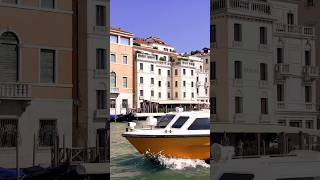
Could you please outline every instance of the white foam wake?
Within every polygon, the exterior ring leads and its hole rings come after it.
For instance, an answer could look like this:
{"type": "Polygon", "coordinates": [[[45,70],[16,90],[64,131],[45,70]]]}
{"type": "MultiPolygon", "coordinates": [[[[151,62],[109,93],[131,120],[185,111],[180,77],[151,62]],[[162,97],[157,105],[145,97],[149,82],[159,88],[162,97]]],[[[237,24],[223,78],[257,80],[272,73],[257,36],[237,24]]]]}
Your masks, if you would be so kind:
{"type": "Polygon", "coordinates": [[[201,167],[206,168],[210,168],[210,165],[208,164],[203,160],[186,159],[174,158],[169,158],[162,156],[158,156],[158,160],[162,166],[163,166],[170,169],[175,170],[182,170],[192,168],[196,168],[201,167]]]}

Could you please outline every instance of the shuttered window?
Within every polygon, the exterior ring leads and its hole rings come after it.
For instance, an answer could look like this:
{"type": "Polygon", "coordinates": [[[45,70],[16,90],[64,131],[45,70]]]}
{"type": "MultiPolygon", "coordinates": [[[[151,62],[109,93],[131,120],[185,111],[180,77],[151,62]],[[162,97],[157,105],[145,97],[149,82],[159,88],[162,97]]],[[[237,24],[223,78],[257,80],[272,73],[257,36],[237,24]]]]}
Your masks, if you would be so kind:
{"type": "Polygon", "coordinates": [[[103,6],[97,5],[96,8],[96,25],[99,26],[106,26],[106,10],[105,6],[103,6]]]}
{"type": "Polygon", "coordinates": [[[98,90],[96,91],[97,97],[97,109],[106,109],[107,106],[106,105],[107,100],[106,97],[106,91],[104,90],[98,90]]]}
{"type": "Polygon", "coordinates": [[[44,8],[54,9],[55,7],[55,0],[41,0],[41,7],[44,8]]]}
{"type": "Polygon", "coordinates": [[[43,83],[54,83],[55,81],[55,51],[53,50],[45,49],[41,49],[40,60],[40,82],[43,83]]]}
{"type": "Polygon", "coordinates": [[[106,64],[107,66],[106,59],[106,50],[104,49],[97,49],[96,52],[96,68],[99,69],[106,69],[106,64]]]}
{"type": "Polygon", "coordinates": [[[57,133],[57,121],[55,120],[40,120],[39,129],[39,146],[53,146],[54,144],[55,138],[58,134],[57,133]]]}
{"type": "Polygon", "coordinates": [[[18,79],[18,40],[16,36],[13,33],[9,32],[4,32],[0,37],[0,82],[16,82],[18,79]]]}

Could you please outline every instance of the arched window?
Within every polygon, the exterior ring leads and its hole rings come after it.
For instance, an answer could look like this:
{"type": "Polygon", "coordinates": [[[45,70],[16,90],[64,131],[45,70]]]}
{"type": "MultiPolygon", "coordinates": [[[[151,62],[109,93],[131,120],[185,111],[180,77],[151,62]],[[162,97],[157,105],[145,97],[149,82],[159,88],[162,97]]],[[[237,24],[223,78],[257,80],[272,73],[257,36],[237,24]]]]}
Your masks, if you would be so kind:
{"type": "Polygon", "coordinates": [[[19,41],[17,37],[14,33],[10,32],[5,32],[0,35],[0,82],[16,82],[18,79],[18,67],[19,47],[19,41]]]}
{"type": "Polygon", "coordinates": [[[116,87],[116,73],[115,72],[111,72],[110,75],[110,83],[111,87],[116,87]]]}

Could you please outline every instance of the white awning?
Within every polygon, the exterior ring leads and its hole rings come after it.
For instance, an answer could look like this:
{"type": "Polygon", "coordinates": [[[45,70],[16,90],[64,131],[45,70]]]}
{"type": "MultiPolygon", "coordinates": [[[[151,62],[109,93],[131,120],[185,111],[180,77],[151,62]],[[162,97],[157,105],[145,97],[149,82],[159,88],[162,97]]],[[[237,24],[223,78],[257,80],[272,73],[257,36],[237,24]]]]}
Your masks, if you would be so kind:
{"type": "Polygon", "coordinates": [[[212,124],[213,128],[212,132],[221,133],[292,133],[296,134],[301,132],[307,134],[316,136],[320,136],[320,132],[318,130],[312,129],[301,128],[295,127],[283,126],[272,124],[243,124],[225,123],[221,123],[215,122],[212,124]]]}

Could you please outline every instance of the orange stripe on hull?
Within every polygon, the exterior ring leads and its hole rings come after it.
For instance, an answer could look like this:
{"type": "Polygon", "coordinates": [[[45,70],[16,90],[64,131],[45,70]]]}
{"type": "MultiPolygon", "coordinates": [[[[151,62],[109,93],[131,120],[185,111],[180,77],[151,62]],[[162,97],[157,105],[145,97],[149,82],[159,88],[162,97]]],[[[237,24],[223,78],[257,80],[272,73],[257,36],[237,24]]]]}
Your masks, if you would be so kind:
{"type": "Polygon", "coordinates": [[[146,152],[150,152],[154,154],[159,154],[163,155],[167,157],[183,158],[190,159],[195,159],[206,160],[210,159],[210,137],[188,137],[184,136],[184,137],[169,137],[164,138],[158,137],[154,137],[150,138],[146,137],[126,137],[129,142],[142,154],[145,154],[146,152]]]}

